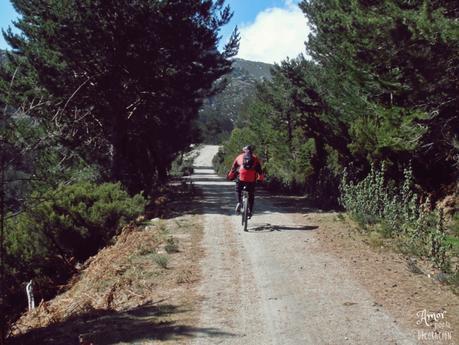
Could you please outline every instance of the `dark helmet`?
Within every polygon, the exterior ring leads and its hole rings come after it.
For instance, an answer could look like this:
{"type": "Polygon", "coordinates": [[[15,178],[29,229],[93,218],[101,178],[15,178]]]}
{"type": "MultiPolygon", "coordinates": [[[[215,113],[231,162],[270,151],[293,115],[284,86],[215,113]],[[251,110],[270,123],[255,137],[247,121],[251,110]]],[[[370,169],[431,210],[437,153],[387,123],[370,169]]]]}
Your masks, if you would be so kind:
{"type": "Polygon", "coordinates": [[[247,145],[243,147],[243,151],[246,152],[246,151],[253,152],[254,147],[252,146],[254,145],[247,145]]]}

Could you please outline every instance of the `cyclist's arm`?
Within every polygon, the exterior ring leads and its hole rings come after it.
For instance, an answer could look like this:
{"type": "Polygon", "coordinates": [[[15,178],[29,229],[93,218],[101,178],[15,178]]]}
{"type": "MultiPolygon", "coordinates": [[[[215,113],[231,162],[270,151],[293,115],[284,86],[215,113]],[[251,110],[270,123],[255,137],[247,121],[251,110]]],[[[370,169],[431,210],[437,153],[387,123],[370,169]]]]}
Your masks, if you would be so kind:
{"type": "Polygon", "coordinates": [[[227,174],[227,179],[231,181],[232,181],[237,177],[239,164],[238,165],[237,158],[238,157],[236,157],[230,170],[227,174]]]}
{"type": "Polygon", "coordinates": [[[238,171],[239,165],[238,161],[238,157],[237,156],[233,163],[231,170],[232,173],[236,173],[238,171]]]}

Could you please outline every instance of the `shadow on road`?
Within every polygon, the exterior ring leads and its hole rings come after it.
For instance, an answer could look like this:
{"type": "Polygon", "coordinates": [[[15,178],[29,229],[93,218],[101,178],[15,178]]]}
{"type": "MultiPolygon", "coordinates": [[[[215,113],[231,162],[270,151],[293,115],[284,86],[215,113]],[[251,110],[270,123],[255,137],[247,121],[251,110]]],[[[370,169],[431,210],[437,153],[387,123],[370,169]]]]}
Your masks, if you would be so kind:
{"type": "MultiPolygon", "coordinates": [[[[235,190],[235,183],[228,181],[223,178],[216,175],[212,168],[208,167],[195,167],[195,174],[185,177],[182,182],[190,192],[183,197],[175,196],[175,200],[169,203],[170,213],[161,216],[164,218],[173,218],[187,214],[201,215],[202,214],[214,214],[230,216],[234,215],[234,211],[236,203],[235,190]]],[[[254,211],[255,215],[260,214],[282,213],[283,214],[293,214],[297,213],[304,214],[321,211],[314,207],[310,200],[303,196],[295,195],[275,194],[264,189],[261,185],[257,185],[255,195],[255,207],[254,211]]],[[[276,228],[262,229],[257,230],[260,232],[283,231],[292,230],[314,230],[312,229],[295,229],[279,225],[276,228]]]]}
{"type": "Polygon", "coordinates": [[[265,232],[281,231],[279,232],[286,231],[308,231],[315,230],[319,228],[318,226],[295,226],[277,225],[269,224],[269,223],[258,225],[255,224],[251,227],[249,222],[248,230],[251,232],[265,232]]]}
{"type": "Polygon", "coordinates": [[[9,340],[8,344],[20,345],[45,344],[60,345],[64,344],[68,345],[79,344],[79,337],[96,345],[108,345],[121,343],[142,342],[155,340],[160,341],[173,340],[177,341],[181,339],[205,336],[210,338],[215,337],[233,337],[239,335],[220,331],[215,328],[201,328],[178,324],[169,318],[174,314],[187,312],[187,310],[170,304],[154,305],[149,304],[130,310],[122,312],[103,310],[94,310],[85,314],[40,329],[36,329],[25,334],[9,340]]]}
{"type": "MultiPolygon", "coordinates": [[[[186,209],[180,210],[188,214],[210,214],[233,215],[236,202],[235,197],[235,184],[215,175],[216,174],[209,169],[205,171],[200,171],[186,179],[192,183],[194,196],[192,201],[188,203],[186,209]]],[[[318,211],[310,206],[305,198],[300,196],[282,195],[274,195],[257,186],[255,196],[255,213],[272,213],[276,212],[289,213],[303,213],[316,212],[318,211]]]]}

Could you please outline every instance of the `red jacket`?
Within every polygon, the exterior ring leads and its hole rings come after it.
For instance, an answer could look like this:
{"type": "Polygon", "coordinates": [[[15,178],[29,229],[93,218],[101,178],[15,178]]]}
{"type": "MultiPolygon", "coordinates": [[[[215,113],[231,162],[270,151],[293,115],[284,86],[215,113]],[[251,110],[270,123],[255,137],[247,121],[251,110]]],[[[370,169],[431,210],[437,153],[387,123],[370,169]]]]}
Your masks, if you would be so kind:
{"type": "Polygon", "coordinates": [[[245,182],[256,182],[257,177],[262,178],[262,169],[261,164],[258,158],[254,155],[252,155],[254,160],[254,164],[253,168],[249,169],[245,169],[243,166],[243,162],[244,152],[243,154],[238,155],[234,161],[229,175],[239,173],[239,180],[245,182]]]}

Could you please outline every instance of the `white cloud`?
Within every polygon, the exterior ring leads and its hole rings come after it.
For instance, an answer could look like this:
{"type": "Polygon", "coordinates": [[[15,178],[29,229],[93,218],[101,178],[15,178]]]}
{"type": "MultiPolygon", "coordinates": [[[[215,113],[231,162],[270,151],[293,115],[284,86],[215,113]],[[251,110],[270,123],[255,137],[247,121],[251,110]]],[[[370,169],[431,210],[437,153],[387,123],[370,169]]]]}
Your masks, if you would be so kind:
{"type": "Polygon", "coordinates": [[[305,17],[299,7],[290,0],[286,0],[284,9],[276,7],[267,9],[259,13],[253,23],[243,24],[239,29],[241,37],[239,52],[238,57],[244,59],[269,63],[280,62],[288,57],[292,58],[296,57],[301,53],[305,53],[305,42],[310,31],[305,17]]]}

